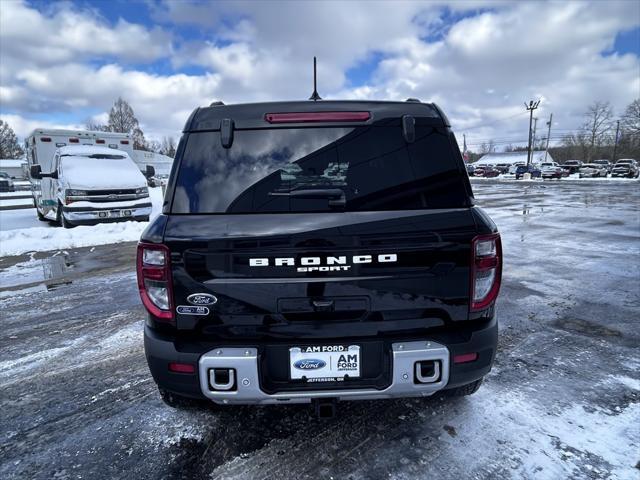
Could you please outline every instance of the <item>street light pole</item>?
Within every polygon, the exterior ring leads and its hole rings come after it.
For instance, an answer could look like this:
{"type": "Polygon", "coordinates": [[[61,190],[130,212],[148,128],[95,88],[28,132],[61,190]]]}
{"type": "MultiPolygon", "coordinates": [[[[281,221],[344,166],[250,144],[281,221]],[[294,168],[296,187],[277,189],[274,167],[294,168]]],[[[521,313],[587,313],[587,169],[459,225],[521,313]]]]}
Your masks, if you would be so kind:
{"type": "Polygon", "coordinates": [[[530,112],[529,133],[528,149],[527,150],[528,154],[527,159],[527,170],[530,164],[531,160],[532,134],[533,112],[538,106],[541,100],[535,101],[531,100],[528,105],[525,101],[525,108],[530,112]]]}

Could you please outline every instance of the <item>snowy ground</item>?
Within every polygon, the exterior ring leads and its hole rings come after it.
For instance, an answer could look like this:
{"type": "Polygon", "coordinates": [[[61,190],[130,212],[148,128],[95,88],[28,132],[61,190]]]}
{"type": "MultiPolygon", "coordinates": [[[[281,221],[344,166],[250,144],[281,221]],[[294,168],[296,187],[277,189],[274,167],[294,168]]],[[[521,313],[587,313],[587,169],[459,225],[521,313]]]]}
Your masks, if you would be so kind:
{"type": "Polygon", "coordinates": [[[502,231],[505,255],[504,285],[499,302],[500,342],[496,365],[477,395],[457,400],[432,399],[341,403],[338,418],[325,422],[314,420],[305,407],[234,408],[222,413],[171,410],[160,402],[144,359],[141,336],[144,314],[136,291],[133,264],[135,244],[127,243],[0,259],[0,410],[0,479],[51,478],[330,479],[468,479],[638,479],[640,475],[640,329],[640,191],[637,184],[510,183],[473,185],[479,203],[488,210],[502,231]]]}
{"type": "MultiPolygon", "coordinates": [[[[0,256],[17,255],[29,252],[58,250],[86,246],[132,241],[137,241],[148,222],[127,222],[81,226],[71,229],[64,229],[49,222],[41,222],[37,220],[35,208],[15,210],[0,210],[0,256]]],[[[153,207],[152,218],[160,213],[163,199],[161,188],[149,188],[153,207]]],[[[23,200],[8,200],[5,202],[19,202],[23,200]]],[[[33,202],[29,197],[28,202],[33,202]]]]}
{"type": "Polygon", "coordinates": [[[33,199],[29,196],[25,198],[11,198],[9,199],[0,197],[0,209],[17,208],[33,207],[33,199]]]}

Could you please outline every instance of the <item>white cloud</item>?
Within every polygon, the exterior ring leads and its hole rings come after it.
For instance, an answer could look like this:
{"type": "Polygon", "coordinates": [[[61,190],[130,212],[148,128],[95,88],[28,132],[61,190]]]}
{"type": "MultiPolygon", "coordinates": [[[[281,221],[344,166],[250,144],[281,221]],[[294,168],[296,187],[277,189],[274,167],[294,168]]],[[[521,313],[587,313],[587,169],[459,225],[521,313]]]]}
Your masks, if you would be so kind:
{"type": "Polygon", "coordinates": [[[158,28],[148,29],[121,19],[114,25],[110,25],[93,10],[80,10],[76,7],[66,3],[52,5],[50,15],[45,15],[20,1],[2,2],[2,13],[0,17],[0,29],[3,44],[2,51],[3,61],[9,57],[30,62],[37,65],[53,65],[65,62],[107,56],[114,57],[124,61],[151,61],[167,55],[171,50],[171,36],[158,28]]]}
{"type": "Polygon", "coordinates": [[[8,114],[3,114],[2,119],[8,123],[20,139],[24,139],[26,137],[36,128],[42,128],[80,130],[84,129],[82,122],[74,123],[68,123],[52,121],[32,119],[27,119],[20,115],[8,114]]]}
{"type": "Polygon", "coordinates": [[[640,24],[640,5],[636,2],[456,2],[448,3],[392,2],[307,2],[195,3],[170,1],[150,4],[153,16],[163,28],[137,25],[121,20],[112,25],[89,10],[71,11],[67,3],[43,13],[21,3],[3,3],[0,19],[1,60],[0,65],[0,103],[24,119],[36,112],[106,111],[119,95],[130,101],[148,136],[176,135],[193,108],[221,98],[225,103],[307,98],[311,92],[311,57],[319,56],[319,93],[325,98],[419,99],[438,102],[450,116],[460,136],[467,128],[469,141],[492,138],[525,138],[528,123],[522,102],[532,98],[545,97],[537,114],[543,120],[553,111],[558,128],[577,128],[586,105],[595,100],[610,100],[618,112],[640,94],[638,55],[602,55],[612,46],[617,33],[640,24]],[[375,51],[384,57],[365,85],[349,85],[347,70],[370,58],[375,51]],[[161,59],[177,71],[194,65],[206,70],[202,74],[151,73],[133,65],[161,59]],[[206,37],[202,42],[181,39],[174,26],[193,29],[206,37]]]}

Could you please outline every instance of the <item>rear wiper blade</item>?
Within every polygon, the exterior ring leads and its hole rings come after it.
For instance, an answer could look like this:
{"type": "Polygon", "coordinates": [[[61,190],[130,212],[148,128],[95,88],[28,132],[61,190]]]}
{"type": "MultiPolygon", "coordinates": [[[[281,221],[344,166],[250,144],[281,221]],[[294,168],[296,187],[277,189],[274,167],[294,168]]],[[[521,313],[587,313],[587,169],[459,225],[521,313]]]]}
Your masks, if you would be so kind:
{"type": "Polygon", "coordinates": [[[329,199],[329,206],[344,206],[346,203],[346,197],[343,190],[335,188],[321,188],[319,189],[298,189],[285,192],[270,192],[269,196],[286,196],[295,198],[314,199],[329,199]]]}

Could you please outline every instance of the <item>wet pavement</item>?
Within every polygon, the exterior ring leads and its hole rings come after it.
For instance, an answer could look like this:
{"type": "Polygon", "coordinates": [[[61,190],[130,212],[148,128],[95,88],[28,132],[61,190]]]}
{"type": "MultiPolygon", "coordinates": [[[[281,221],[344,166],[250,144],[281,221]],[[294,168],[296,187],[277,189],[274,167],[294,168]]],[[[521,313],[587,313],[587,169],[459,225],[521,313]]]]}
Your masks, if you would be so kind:
{"type": "Polygon", "coordinates": [[[142,347],[143,312],[136,289],[134,265],[135,245],[130,243],[0,258],[0,478],[263,478],[381,478],[518,478],[637,479],[640,475],[640,329],[640,184],[512,183],[483,183],[473,185],[479,205],[484,206],[502,231],[505,260],[503,288],[499,302],[500,344],[495,367],[478,393],[466,398],[340,403],[338,418],[322,422],[313,418],[308,407],[245,407],[216,412],[207,410],[177,411],[163,405],[148,372],[142,347]]]}

